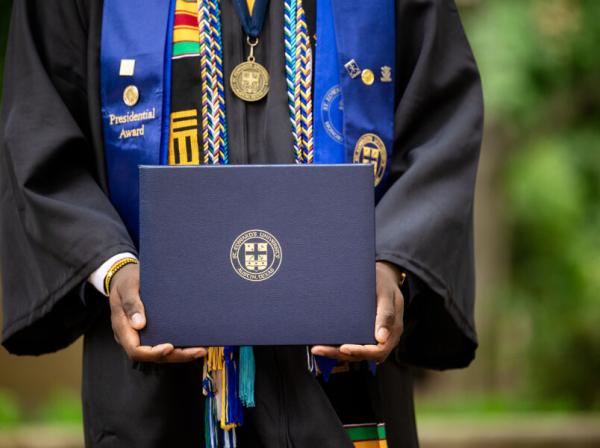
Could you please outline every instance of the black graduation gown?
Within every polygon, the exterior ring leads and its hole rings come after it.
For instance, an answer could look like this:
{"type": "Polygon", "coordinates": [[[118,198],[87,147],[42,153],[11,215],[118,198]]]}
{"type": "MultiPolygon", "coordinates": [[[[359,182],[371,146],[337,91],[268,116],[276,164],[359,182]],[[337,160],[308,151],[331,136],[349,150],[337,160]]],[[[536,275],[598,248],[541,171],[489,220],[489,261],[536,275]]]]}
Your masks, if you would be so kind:
{"type": "MultiPolygon", "coordinates": [[[[19,0],[14,5],[6,61],[0,134],[1,259],[4,317],[2,343],[12,354],[42,354],[60,349],[85,334],[83,396],[86,444],[91,447],[197,447],[202,440],[201,362],[177,366],[132,363],[112,338],[107,300],[85,282],[90,273],[114,253],[137,250],[107,196],[106,172],[102,147],[98,85],[98,56],[102,9],[101,0],[19,0]]],[[[408,364],[441,369],[466,366],[472,359],[477,345],[473,322],[474,275],[472,213],[474,184],[482,129],[482,100],[479,75],[453,0],[397,0],[396,127],[390,186],[376,208],[377,258],[395,263],[407,271],[405,330],[401,343],[389,360],[378,368],[376,384],[381,401],[379,411],[387,425],[389,447],[417,446],[408,364]]],[[[249,411],[240,436],[242,447],[350,447],[333,407],[317,381],[307,372],[304,349],[295,347],[257,348],[256,409],[249,411]]],[[[292,161],[283,63],[282,2],[272,1],[257,55],[272,75],[271,91],[265,102],[246,104],[227,94],[231,163],[288,163],[292,161]]],[[[233,65],[244,58],[243,36],[229,1],[223,2],[224,59],[226,80],[233,65]]]]}

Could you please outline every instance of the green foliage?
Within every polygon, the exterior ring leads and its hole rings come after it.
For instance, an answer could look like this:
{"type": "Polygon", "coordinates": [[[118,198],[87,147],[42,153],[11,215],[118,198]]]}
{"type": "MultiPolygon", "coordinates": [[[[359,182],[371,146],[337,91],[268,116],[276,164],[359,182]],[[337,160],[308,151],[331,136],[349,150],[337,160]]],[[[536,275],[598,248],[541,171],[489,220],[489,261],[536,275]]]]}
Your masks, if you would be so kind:
{"type": "Polygon", "coordinates": [[[0,428],[4,428],[13,426],[19,423],[22,418],[22,413],[18,402],[15,396],[8,391],[0,389],[0,428]]]}
{"type": "Polygon", "coordinates": [[[563,135],[542,139],[518,153],[510,163],[507,172],[507,188],[514,234],[513,243],[513,286],[523,298],[523,304],[531,316],[533,335],[529,354],[532,378],[532,383],[542,396],[549,393],[556,397],[571,398],[582,408],[600,408],[600,296],[600,156],[598,145],[600,133],[594,130],[573,130],[563,135]]]}
{"type": "Polygon", "coordinates": [[[475,52],[481,73],[485,93],[486,111],[493,120],[496,116],[507,117],[514,115],[522,116],[528,112],[529,105],[537,101],[537,92],[531,89],[528,82],[529,73],[523,69],[536,54],[535,36],[530,26],[529,16],[530,2],[519,0],[504,0],[500,1],[485,1],[472,16],[467,16],[468,35],[475,52]]]}
{"type": "Polygon", "coordinates": [[[528,391],[541,399],[550,397],[582,409],[600,409],[600,50],[600,3],[596,0],[482,0],[467,16],[468,31],[482,72],[488,121],[507,150],[503,179],[510,228],[512,263],[508,289],[519,312],[528,317],[531,327],[526,356],[522,361],[529,374],[528,391]]]}
{"type": "Polygon", "coordinates": [[[82,415],[81,402],[77,393],[70,389],[56,389],[49,396],[45,397],[39,405],[32,409],[25,411],[19,402],[15,394],[6,390],[0,389],[0,430],[8,428],[16,427],[25,423],[46,424],[65,426],[81,426],[83,420],[82,415]]]}
{"type": "Polygon", "coordinates": [[[544,114],[543,107],[566,86],[596,82],[600,67],[598,44],[600,40],[600,3],[595,0],[481,0],[478,7],[465,13],[468,35],[473,46],[483,79],[487,115],[491,121],[501,121],[509,127],[517,126],[523,129],[544,114]]]}
{"type": "Polygon", "coordinates": [[[54,391],[47,399],[39,410],[37,419],[45,423],[60,424],[81,424],[83,421],[80,396],[69,389],[54,391]]]}

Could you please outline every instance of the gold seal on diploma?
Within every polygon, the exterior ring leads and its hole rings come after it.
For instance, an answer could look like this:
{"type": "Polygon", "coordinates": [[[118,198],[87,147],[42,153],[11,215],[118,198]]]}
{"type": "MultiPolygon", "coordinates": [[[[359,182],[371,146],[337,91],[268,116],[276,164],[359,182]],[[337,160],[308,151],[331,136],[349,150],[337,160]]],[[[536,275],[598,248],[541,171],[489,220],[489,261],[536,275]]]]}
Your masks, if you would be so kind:
{"type": "Polygon", "coordinates": [[[254,282],[258,282],[266,280],[272,277],[278,270],[281,264],[282,258],[282,249],[278,240],[269,232],[259,229],[252,229],[244,232],[235,239],[230,250],[230,261],[235,272],[241,277],[246,280],[254,282]]]}
{"type": "Polygon", "coordinates": [[[356,163],[368,164],[369,163],[373,164],[374,172],[374,182],[376,187],[380,183],[384,175],[387,161],[387,154],[385,145],[379,136],[372,133],[368,133],[361,136],[357,142],[354,151],[353,162],[356,163]]]}
{"type": "Polygon", "coordinates": [[[266,69],[261,65],[253,61],[247,61],[241,63],[235,67],[230,76],[230,83],[232,90],[236,96],[245,101],[252,102],[258,101],[265,97],[269,90],[269,75],[266,69]]]}

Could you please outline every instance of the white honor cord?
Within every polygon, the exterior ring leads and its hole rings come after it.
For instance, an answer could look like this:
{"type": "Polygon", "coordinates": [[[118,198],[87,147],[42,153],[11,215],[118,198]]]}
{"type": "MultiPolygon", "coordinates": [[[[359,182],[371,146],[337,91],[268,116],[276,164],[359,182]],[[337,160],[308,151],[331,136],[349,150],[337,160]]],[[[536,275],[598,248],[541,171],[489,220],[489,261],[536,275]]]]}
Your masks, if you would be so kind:
{"type": "Polygon", "coordinates": [[[308,369],[310,372],[314,372],[315,370],[315,359],[313,354],[311,353],[310,348],[309,346],[306,346],[307,360],[307,365],[308,369]]]}

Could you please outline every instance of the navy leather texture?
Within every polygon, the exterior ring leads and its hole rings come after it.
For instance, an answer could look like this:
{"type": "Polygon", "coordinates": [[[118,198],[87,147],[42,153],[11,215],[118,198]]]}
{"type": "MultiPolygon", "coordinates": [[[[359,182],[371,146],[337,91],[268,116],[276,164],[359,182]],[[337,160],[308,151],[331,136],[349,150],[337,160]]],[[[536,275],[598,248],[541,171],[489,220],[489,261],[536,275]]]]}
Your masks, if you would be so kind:
{"type": "MultiPolygon", "coordinates": [[[[142,343],[150,345],[166,342],[179,346],[338,344],[347,343],[373,343],[376,305],[375,286],[375,235],[373,169],[371,165],[251,165],[179,167],[167,166],[140,166],[140,224],[141,294],[146,309],[148,325],[142,333],[142,343]],[[239,264],[231,259],[230,253],[238,236],[251,229],[261,229],[273,235],[279,243],[281,251],[279,269],[269,278],[262,281],[249,281],[234,270],[249,261],[250,270],[254,269],[252,250],[264,251],[265,246],[250,245],[245,257],[239,251],[239,264]]],[[[275,261],[272,245],[266,251],[268,263],[275,261]]]]}

